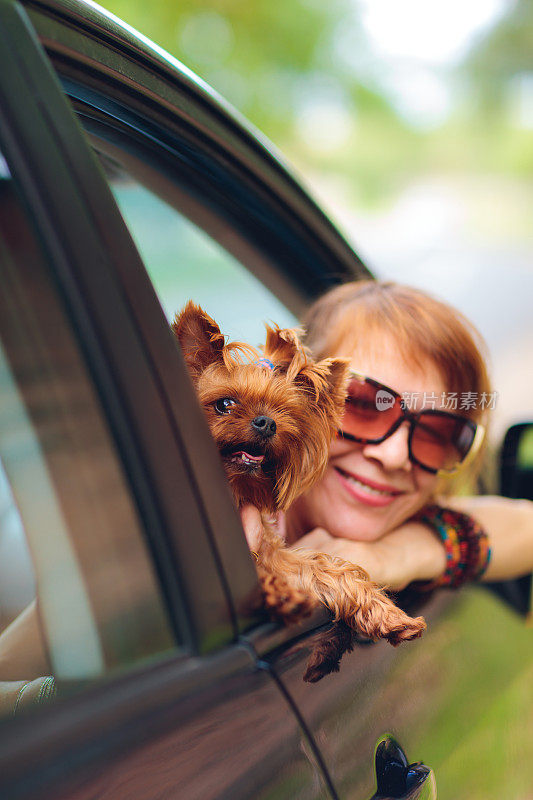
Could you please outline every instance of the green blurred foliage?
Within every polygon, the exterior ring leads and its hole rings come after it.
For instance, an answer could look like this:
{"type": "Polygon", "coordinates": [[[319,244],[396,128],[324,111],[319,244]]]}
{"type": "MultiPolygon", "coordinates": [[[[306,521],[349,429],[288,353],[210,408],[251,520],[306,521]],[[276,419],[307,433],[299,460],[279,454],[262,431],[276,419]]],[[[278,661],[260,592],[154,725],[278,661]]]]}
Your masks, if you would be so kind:
{"type": "Polygon", "coordinates": [[[486,590],[479,587],[471,587],[454,597],[454,611],[437,627],[431,628],[426,635],[432,636],[432,648],[424,653],[430,664],[421,662],[416,648],[406,649],[398,662],[397,672],[390,677],[397,691],[405,681],[405,692],[411,692],[414,675],[418,694],[424,703],[431,698],[425,723],[411,741],[409,729],[403,739],[407,753],[422,753],[424,761],[435,770],[439,798],[458,800],[529,800],[533,795],[533,779],[531,769],[531,745],[533,733],[533,718],[530,712],[533,680],[531,660],[532,632],[522,619],[486,590]],[[491,619],[491,627],[480,627],[480,619],[491,619]]]}
{"type": "Polygon", "coordinates": [[[339,41],[356,51],[363,36],[358,4],[350,0],[253,0],[184,0],[178,4],[164,0],[149,4],[136,0],[107,0],[106,7],[166,49],[213,86],[294,161],[301,170],[341,175],[352,191],[354,201],[364,205],[380,203],[418,175],[432,173],[499,172],[520,177],[533,176],[533,152],[530,128],[518,126],[512,112],[513,81],[517,75],[533,74],[533,3],[529,0],[511,2],[506,13],[450,77],[463,87],[451,117],[443,126],[428,130],[416,129],[400,116],[377,80],[349,65],[339,41]],[[302,119],[308,111],[328,116],[331,99],[344,116],[340,121],[333,115],[332,127],[348,119],[350,128],[337,147],[314,147],[312,141],[314,117],[307,117],[302,135],[302,119]]]}
{"type": "Polygon", "coordinates": [[[348,0],[331,0],[327,4],[302,0],[255,0],[251,3],[244,0],[186,0],[177,4],[162,0],[149,5],[137,0],[111,0],[105,6],[172,53],[222,94],[260,128],[271,135],[283,137],[291,123],[296,99],[307,78],[317,71],[327,71],[329,79],[339,78],[331,70],[330,53],[331,37],[349,5],[348,0]]]}
{"type": "Polygon", "coordinates": [[[252,3],[241,0],[186,0],[178,4],[160,0],[149,5],[137,0],[108,0],[106,7],[174,55],[216,89],[282,150],[296,157],[297,162],[328,170],[340,170],[357,180],[364,198],[373,199],[395,185],[402,175],[394,169],[394,163],[418,160],[418,138],[396,114],[385,97],[361,82],[336,54],[336,36],[339,29],[348,24],[358,33],[359,25],[352,3],[347,0],[331,0],[327,4],[316,0],[256,0],[252,3]],[[295,132],[299,112],[306,99],[317,94],[336,97],[348,116],[357,119],[356,135],[348,145],[331,154],[318,154],[302,145],[295,132]],[[397,152],[405,156],[397,160],[397,152]],[[391,148],[391,139],[397,143],[391,148]]]}
{"type": "Polygon", "coordinates": [[[521,74],[533,72],[533,3],[529,0],[516,0],[510,4],[508,13],[474,50],[464,64],[465,73],[475,87],[479,109],[490,115],[499,112],[505,107],[507,90],[514,77],[521,74]]]}

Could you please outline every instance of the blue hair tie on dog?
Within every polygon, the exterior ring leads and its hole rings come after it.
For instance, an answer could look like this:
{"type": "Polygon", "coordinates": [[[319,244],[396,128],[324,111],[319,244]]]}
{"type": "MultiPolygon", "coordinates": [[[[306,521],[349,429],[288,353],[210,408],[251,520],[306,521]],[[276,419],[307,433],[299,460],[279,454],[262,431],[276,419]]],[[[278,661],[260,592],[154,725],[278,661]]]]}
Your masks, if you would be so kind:
{"type": "Polygon", "coordinates": [[[274,370],[274,365],[269,359],[265,358],[262,358],[254,362],[257,366],[265,368],[270,370],[274,370]]]}

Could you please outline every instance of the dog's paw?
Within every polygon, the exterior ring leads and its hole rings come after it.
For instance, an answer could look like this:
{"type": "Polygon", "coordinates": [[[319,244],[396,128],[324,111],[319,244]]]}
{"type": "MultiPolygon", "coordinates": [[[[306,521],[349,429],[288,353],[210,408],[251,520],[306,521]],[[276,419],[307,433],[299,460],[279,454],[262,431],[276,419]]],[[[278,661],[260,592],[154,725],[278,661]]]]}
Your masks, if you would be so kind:
{"type": "Polygon", "coordinates": [[[371,614],[356,612],[356,627],[363,635],[374,641],[381,639],[387,639],[394,647],[405,641],[419,638],[427,627],[423,617],[412,618],[389,600],[387,603],[373,609],[371,614]]]}
{"type": "Polygon", "coordinates": [[[391,623],[392,627],[384,636],[394,647],[405,641],[413,640],[420,637],[426,629],[426,623],[423,617],[412,618],[400,611],[399,619],[395,616],[391,623]]]}
{"type": "Polygon", "coordinates": [[[374,641],[381,639],[386,639],[395,647],[402,642],[420,637],[426,628],[426,624],[423,617],[412,618],[400,608],[381,590],[376,587],[371,587],[371,589],[360,596],[363,602],[357,606],[352,605],[349,611],[345,607],[342,617],[351,629],[374,641]]]}

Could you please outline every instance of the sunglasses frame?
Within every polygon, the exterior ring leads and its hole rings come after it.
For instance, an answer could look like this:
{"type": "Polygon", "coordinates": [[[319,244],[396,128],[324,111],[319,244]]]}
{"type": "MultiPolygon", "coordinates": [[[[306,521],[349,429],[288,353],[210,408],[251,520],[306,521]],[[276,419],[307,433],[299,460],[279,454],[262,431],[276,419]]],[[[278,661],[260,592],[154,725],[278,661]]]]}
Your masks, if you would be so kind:
{"type": "Polygon", "coordinates": [[[396,391],[376,380],[353,370],[349,370],[349,378],[354,378],[360,382],[367,383],[392,395],[399,403],[401,415],[392,425],[389,431],[383,436],[377,439],[359,438],[340,429],[337,434],[344,439],[364,444],[380,444],[396,432],[396,431],[406,420],[409,424],[408,451],[410,461],[429,473],[442,477],[454,475],[472,461],[478,453],[485,435],[485,429],[483,425],[461,415],[435,409],[423,409],[418,412],[409,411],[403,405],[401,395],[396,391]],[[474,438],[466,455],[456,466],[450,469],[435,469],[423,464],[412,454],[412,440],[416,425],[422,414],[458,419],[468,423],[471,428],[475,429],[474,438]]]}

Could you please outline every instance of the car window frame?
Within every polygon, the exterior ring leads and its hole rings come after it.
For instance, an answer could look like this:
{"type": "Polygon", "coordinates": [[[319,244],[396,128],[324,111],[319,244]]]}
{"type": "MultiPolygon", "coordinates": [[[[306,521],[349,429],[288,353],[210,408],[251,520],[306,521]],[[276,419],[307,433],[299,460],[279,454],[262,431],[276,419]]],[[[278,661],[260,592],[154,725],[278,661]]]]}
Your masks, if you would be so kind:
{"type": "MultiPolygon", "coordinates": [[[[237,633],[235,612],[219,566],[219,560],[180,435],[182,426],[195,427],[202,420],[187,372],[136,250],[97,163],[82,134],[49,63],[43,57],[30,24],[17,2],[2,4],[3,21],[0,88],[2,149],[48,256],[52,274],[62,294],[111,429],[142,520],[171,619],[192,651],[203,652],[233,640],[237,633]],[[155,339],[161,336],[184,414],[178,423],[171,416],[143,336],[148,328],[155,339]]],[[[228,492],[227,504],[237,532],[240,528],[228,492]]],[[[256,579],[250,563],[248,580],[252,588],[256,579]]],[[[207,446],[214,447],[206,433],[207,446]]]]}
{"type": "Polygon", "coordinates": [[[175,626],[168,625],[166,605],[141,525],[137,506],[132,497],[107,422],[57,288],[51,276],[45,254],[19,198],[15,180],[6,176],[0,183],[0,276],[3,289],[0,304],[0,356],[3,408],[0,455],[31,554],[38,593],[37,614],[43,626],[55,680],[96,677],[160,654],[173,653],[180,644],[175,626]]]}

